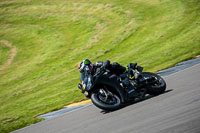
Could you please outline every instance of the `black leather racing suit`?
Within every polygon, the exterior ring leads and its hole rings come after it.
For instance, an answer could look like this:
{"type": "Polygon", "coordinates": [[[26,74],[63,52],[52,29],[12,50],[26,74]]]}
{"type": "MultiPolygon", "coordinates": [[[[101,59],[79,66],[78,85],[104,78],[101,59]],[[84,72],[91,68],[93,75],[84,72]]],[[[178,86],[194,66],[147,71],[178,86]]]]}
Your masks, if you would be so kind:
{"type": "MultiPolygon", "coordinates": [[[[111,64],[110,65],[110,61],[108,60],[107,60],[104,62],[100,61],[95,63],[94,65],[93,63],[93,69],[94,73],[93,71],[94,74],[99,68],[103,66],[111,71],[111,73],[118,75],[120,75],[127,72],[127,71],[126,67],[120,65],[119,63],[115,62],[111,64]]],[[[126,77],[126,73],[125,76],[123,80],[122,81],[123,84],[125,88],[129,89],[133,89],[133,87],[131,84],[130,86],[129,79],[130,78],[126,77]]]]}
{"type": "MultiPolygon", "coordinates": [[[[115,62],[111,64],[110,65],[110,61],[108,60],[104,61],[106,62],[99,61],[93,64],[93,67],[92,74],[95,74],[97,70],[101,68],[103,66],[107,69],[108,69],[113,73],[117,75],[124,74],[122,73],[126,72],[126,67],[121,66],[121,65],[116,62],[115,62]]],[[[82,72],[80,76],[80,80],[81,82],[83,81],[85,76],[84,72],[82,72]]]]}
{"type": "Polygon", "coordinates": [[[95,73],[96,72],[98,68],[102,67],[103,65],[108,69],[112,72],[110,73],[113,73],[119,75],[125,72],[126,72],[126,67],[121,66],[119,63],[115,62],[111,64],[110,65],[110,61],[108,60],[104,61],[106,62],[99,61],[93,64],[93,73],[95,73]]]}

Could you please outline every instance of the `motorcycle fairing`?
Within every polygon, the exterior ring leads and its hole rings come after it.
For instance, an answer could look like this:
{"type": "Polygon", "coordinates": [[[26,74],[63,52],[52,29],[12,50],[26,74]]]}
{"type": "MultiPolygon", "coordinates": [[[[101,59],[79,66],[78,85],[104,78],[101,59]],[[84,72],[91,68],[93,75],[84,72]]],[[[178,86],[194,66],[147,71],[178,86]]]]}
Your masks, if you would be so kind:
{"type": "Polygon", "coordinates": [[[113,76],[112,78],[109,77],[113,75],[108,73],[106,74],[104,74],[98,77],[96,77],[96,79],[94,81],[94,85],[89,91],[89,92],[93,92],[94,90],[99,88],[101,86],[108,86],[113,89],[111,90],[115,92],[120,96],[122,103],[124,103],[126,99],[125,98],[125,92],[123,88],[122,88],[117,80],[117,76],[113,76]]]}

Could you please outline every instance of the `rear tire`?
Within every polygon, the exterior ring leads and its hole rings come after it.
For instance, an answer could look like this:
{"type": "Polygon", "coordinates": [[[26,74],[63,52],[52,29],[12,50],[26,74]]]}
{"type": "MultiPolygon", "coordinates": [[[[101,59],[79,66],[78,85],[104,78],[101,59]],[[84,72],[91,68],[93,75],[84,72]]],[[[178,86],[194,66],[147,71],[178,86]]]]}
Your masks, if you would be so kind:
{"type": "Polygon", "coordinates": [[[141,74],[145,77],[146,76],[147,77],[148,76],[152,76],[156,78],[157,78],[158,82],[159,80],[158,85],[154,84],[156,85],[150,85],[148,89],[147,88],[147,93],[151,94],[152,95],[158,95],[164,92],[165,92],[166,88],[166,83],[164,79],[160,76],[156,74],[149,72],[144,72],[141,74]]]}

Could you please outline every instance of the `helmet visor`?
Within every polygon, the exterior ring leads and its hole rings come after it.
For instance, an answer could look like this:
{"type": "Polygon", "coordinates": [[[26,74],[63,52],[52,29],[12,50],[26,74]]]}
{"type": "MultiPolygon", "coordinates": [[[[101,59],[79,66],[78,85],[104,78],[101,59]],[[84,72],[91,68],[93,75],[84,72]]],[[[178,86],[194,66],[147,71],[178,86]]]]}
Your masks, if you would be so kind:
{"type": "Polygon", "coordinates": [[[84,62],[85,65],[89,65],[91,62],[90,61],[86,59],[84,62]]]}

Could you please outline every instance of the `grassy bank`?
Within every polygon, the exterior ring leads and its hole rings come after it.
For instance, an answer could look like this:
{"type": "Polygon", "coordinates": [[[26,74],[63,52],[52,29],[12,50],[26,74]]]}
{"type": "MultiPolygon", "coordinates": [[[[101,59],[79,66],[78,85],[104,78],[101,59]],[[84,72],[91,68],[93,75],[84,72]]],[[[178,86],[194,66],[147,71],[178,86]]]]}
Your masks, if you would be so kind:
{"type": "Polygon", "coordinates": [[[104,0],[57,0],[51,2],[47,0],[0,0],[0,67],[4,65],[10,57],[11,49],[16,46],[16,54],[12,62],[0,71],[0,132],[9,132],[42,120],[36,118],[38,115],[62,108],[65,105],[85,99],[77,88],[77,84],[79,81],[79,73],[76,65],[83,59],[88,58],[94,62],[108,59],[112,62],[118,62],[123,65],[127,65],[130,62],[136,62],[145,68],[145,71],[150,71],[154,72],[172,66],[176,63],[193,57],[200,54],[200,0],[149,0],[114,0],[110,1],[104,0]],[[13,46],[8,48],[5,43],[5,40],[13,46]]]}

